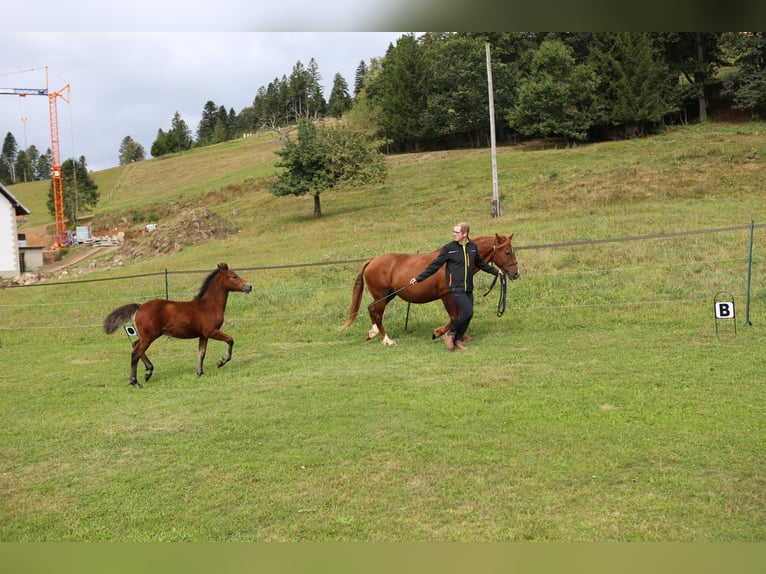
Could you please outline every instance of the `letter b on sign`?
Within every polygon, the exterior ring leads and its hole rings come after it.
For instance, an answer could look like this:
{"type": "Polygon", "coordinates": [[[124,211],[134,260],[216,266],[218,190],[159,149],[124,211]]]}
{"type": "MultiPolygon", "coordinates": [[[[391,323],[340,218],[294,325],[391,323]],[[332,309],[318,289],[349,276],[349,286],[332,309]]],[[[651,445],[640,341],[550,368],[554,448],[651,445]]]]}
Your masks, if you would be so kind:
{"type": "Polygon", "coordinates": [[[715,315],[716,319],[734,319],[735,317],[734,302],[720,301],[715,303],[715,315]]]}

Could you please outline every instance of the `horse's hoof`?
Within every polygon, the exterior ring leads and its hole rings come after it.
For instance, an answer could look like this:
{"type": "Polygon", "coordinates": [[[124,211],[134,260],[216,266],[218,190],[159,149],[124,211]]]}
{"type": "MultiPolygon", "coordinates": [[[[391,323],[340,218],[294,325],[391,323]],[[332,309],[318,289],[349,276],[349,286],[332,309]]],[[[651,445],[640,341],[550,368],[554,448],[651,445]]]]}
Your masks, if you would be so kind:
{"type": "Polygon", "coordinates": [[[130,385],[140,389],[144,386],[137,381],[138,380],[134,380],[130,382],[130,385]]]}

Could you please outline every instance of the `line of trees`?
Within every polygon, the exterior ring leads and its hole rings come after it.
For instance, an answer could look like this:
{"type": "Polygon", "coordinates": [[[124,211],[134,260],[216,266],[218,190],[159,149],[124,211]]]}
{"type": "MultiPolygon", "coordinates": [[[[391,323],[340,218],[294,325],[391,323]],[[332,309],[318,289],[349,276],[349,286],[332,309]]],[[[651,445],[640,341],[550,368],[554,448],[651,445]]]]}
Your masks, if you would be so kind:
{"type": "MultiPolygon", "coordinates": [[[[201,120],[194,132],[176,111],[168,131],[160,128],[149,152],[153,157],[237,138],[249,133],[296,124],[301,118],[352,117],[386,142],[385,150],[398,152],[456,146],[483,146],[489,144],[489,128],[485,44],[491,45],[497,139],[502,143],[528,137],[552,137],[580,141],[643,136],[667,124],[693,120],[706,121],[709,111],[727,106],[758,117],[766,108],[766,39],[763,32],[595,33],[433,33],[403,35],[380,57],[359,64],[351,93],[347,80],[337,73],[327,101],[322,93],[320,69],[313,57],[306,67],[298,60],[290,72],[257,89],[252,104],[237,112],[208,100],[203,107],[201,120]]],[[[40,154],[33,146],[22,151],[6,136],[0,163],[0,180],[5,184],[49,177],[49,154],[40,154]]],[[[144,159],[146,151],[128,135],[120,145],[120,165],[144,159]]]]}
{"type": "MultiPolygon", "coordinates": [[[[379,58],[359,63],[351,94],[347,80],[336,73],[328,102],[323,98],[319,68],[313,57],[307,66],[297,61],[290,73],[258,88],[252,104],[238,112],[207,102],[194,141],[176,131],[177,116],[167,134],[159,130],[158,143],[166,136],[172,143],[168,152],[219,142],[253,132],[297,124],[301,118],[339,117],[352,113],[373,123],[378,135],[387,141],[387,150],[400,152],[443,147],[489,145],[489,122],[485,44],[491,44],[497,140],[512,141],[527,137],[552,137],[580,141],[644,136],[667,124],[693,120],[706,121],[710,110],[729,107],[759,116],[766,108],[766,40],[763,32],[735,33],[682,32],[676,33],[515,33],[448,33],[404,34],[379,58]]],[[[160,145],[151,154],[168,149],[160,145]]]]}
{"type": "Polygon", "coordinates": [[[36,146],[32,145],[25,149],[20,149],[16,140],[12,133],[8,132],[4,138],[0,160],[0,180],[4,185],[49,179],[51,175],[52,152],[49,147],[46,152],[41,154],[36,146]]]}

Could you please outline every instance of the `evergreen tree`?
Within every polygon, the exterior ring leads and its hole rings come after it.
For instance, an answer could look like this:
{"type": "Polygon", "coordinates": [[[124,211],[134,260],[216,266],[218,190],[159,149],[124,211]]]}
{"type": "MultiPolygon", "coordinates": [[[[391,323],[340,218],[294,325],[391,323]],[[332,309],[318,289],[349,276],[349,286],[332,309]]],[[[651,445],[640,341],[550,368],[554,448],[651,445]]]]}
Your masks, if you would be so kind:
{"type": "Polygon", "coordinates": [[[595,34],[591,43],[591,61],[598,74],[600,84],[597,91],[602,121],[618,128],[624,137],[644,136],[650,126],[659,124],[665,115],[679,109],[671,101],[674,84],[677,80],[671,76],[666,66],[655,49],[651,35],[646,33],[595,34]]]}
{"type": "Polygon", "coordinates": [[[310,117],[324,117],[327,112],[327,103],[323,95],[321,85],[322,77],[319,71],[318,65],[314,58],[311,58],[307,70],[307,92],[308,112],[310,117]]]}
{"type": "Polygon", "coordinates": [[[333,85],[328,104],[328,115],[339,118],[346,112],[351,109],[352,101],[348,91],[348,85],[346,81],[340,73],[336,73],[334,79],[333,85]]]}
{"type": "Polygon", "coordinates": [[[171,151],[168,141],[168,134],[160,128],[154,141],[151,147],[150,152],[153,157],[159,157],[166,154],[170,153],[171,151]]]}
{"type": "Polygon", "coordinates": [[[596,118],[594,96],[596,85],[596,77],[590,66],[576,64],[571,49],[559,40],[545,40],[533,55],[530,77],[518,89],[518,103],[507,115],[509,124],[524,135],[551,136],[579,140],[587,140],[587,133],[596,118]]]}
{"type": "Polygon", "coordinates": [[[213,139],[213,135],[217,119],[217,107],[213,101],[208,101],[203,108],[202,115],[197,130],[197,145],[202,146],[209,145],[213,139]]]}
{"type": "Polygon", "coordinates": [[[191,131],[185,121],[181,118],[180,113],[176,111],[172,120],[171,121],[171,127],[169,133],[169,143],[171,143],[171,151],[175,152],[187,150],[191,148],[193,144],[193,140],[191,135],[191,131]]]}
{"type": "Polygon", "coordinates": [[[233,139],[238,136],[238,117],[233,107],[230,108],[227,120],[227,129],[228,139],[233,139]]]}
{"type": "Polygon", "coordinates": [[[390,46],[382,63],[381,73],[367,84],[368,94],[373,104],[381,107],[383,113],[382,120],[385,134],[397,151],[418,150],[424,133],[423,121],[426,110],[430,84],[429,66],[424,56],[423,49],[412,33],[401,37],[394,46],[390,46]]]}
{"type": "Polygon", "coordinates": [[[40,155],[35,166],[35,175],[37,180],[44,180],[51,179],[52,175],[52,151],[49,147],[45,154],[40,155]]]}
{"type": "Polygon", "coordinates": [[[18,146],[15,138],[11,132],[8,132],[5,138],[0,156],[0,182],[8,185],[16,182],[14,171],[14,166],[18,149],[18,146]]]}
{"type": "MultiPolygon", "coordinates": [[[[62,186],[64,205],[64,215],[70,228],[77,225],[79,213],[85,210],[96,206],[99,198],[98,187],[92,179],[88,171],[85,158],[81,156],[79,160],[67,159],[62,165],[62,186]]],[[[55,218],[55,209],[53,193],[53,183],[51,182],[48,196],[47,207],[51,216],[55,218]]]]}
{"type": "Polygon", "coordinates": [[[354,91],[354,98],[358,97],[360,93],[365,87],[366,77],[368,70],[368,68],[364,60],[361,60],[356,70],[355,76],[354,91]]]}
{"type": "Polygon", "coordinates": [[[26,152],[28,164],[28,168],[27,166],[29,176],[27,181],[33,181],[39,179],[36,172],[38,163],[40,159],[40,153],[34,144],[27,148],[26,152]]]}
{"type": "Polygon", "coordinates": [[[308,110],[308,74],[302,62],[297,61],[293,68],[287,85],[288,103],[287,122],[290,123],[297,121],[300,117],[310,117],[308,110]]]}
{"type": "Polygon", "coordinates": [[[14,171],[17,183],[28,182],[34,179],[34,165],[29,156],[26,150],[19,150],[16,156],[16,159],[14,163],[14,171]]]}
{"type": "MultiPolygon", "coordinates": [[[[488,144],[490,135],[487,69],[486,64],[486,38],[462,34],[426,35],[424,46],[432,67],[432,81],[427,101],[427,108],[423,119],[425,131],[430,137],[460,143],[466,142],[475,145],[488,144]]],[[[502,110],[508,106],[512,95],[510,88],[513,84],[509,74],[510,70],[494,52],[492,59],[493,85],[493,97],[496,110],[502,110]]],[[[496,114],[496,132],[503,129],[502,114],[496,114]]]]}
{"type": "Polygon", "coordinates": [[[126,165],[135,162],[145,160],[145,151],[142,145],[134,140],[130,135],[124,137],[120,145],[119,152],[119,165],[126,165]]]}

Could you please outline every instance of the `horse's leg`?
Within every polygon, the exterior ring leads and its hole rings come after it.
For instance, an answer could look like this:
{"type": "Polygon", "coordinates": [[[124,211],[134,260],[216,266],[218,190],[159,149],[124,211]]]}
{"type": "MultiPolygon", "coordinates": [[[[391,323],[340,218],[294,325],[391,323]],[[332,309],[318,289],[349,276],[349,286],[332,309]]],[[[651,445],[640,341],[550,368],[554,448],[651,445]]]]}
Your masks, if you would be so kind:
{"type": "Polygon", "coordinates": [[[388,301],[384,300],[369,308],[369,312],[373,327],[368,333],[367,340],[371,339],[375,334],[379,334],[381,339],[381,343],[388,346],[395,346],[396,342],[387,335],[382,322],[384,311],[388,301]]]}
{"type": "Polygon", "coordinates": [[[140,338],[133,343],[133,348],[131,356],[131,365],[130,384],[139,388],[144,388],[137,380],[137,365],[140,358],[144,364],[146,369],[144,377],[145,378],[145,382],[149,380],[153,372],[153,365],[146,355],[146,351],[152,342],[154,340],[144,336],[140,338]]]}
{"type": "Polygon", "coordinates": [[[217,329],[213,334],[210,335],[210,338],[221,341],[226,342],[227,346],[227,350],[225,355],[216,363],[219,368],[231,360],[233,347],[234,343],[234,339],[227,334],[217,329]]]}
{"type": "MultiPolygon", "coordinates": [[[[209,338],[226,343],[226,354],[219,360],[217,364],[219,368],[222,367],[231,360],[231,352],[234,347],[234,339],[222,331],[217,329],[210,334],[209,338]]],[[[199,374],[202,375],[202,359],[205,357],[204,352],[200,358],[199,366],[200,370],[199,374]]],[[[200,348],[202,348],[202,339],[200,336],[200,348]]],[[[205,346],[207,346],[207,339],[205,339],[205,346]]]]}
{"type": "Polygon", "coordinates": [[[144,353],[141,358],[143,363],[145,367],[145,375],[144,373],[145,382],[148,382],[151,377],[153,373],[153,366],[152,362],[148,359],[147,355],[144,353]]]}
{"type": "Polygon", "coordinates": [[[198,353],[198,363],[197,372],[198,376],[202,376],[204,374],[203,367],[204,360],[206,353],[208,338],[200,336],[199,340],[198,353]]]}
{"type": "Polygon", "coordinates": [[[454,320],[457,316],[458,310],[452,298],[448,293],[445,296],[441,298],[444,306],[451,320],[444,326],[434,329],[432,336],[432,340],[443,336],[448,331],[454,320]]]}

